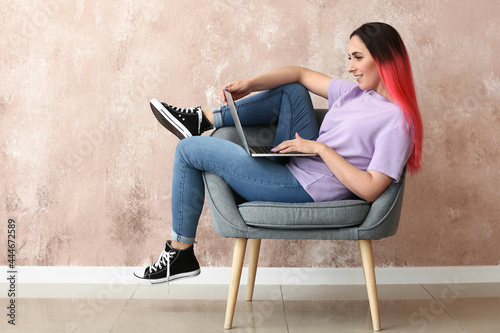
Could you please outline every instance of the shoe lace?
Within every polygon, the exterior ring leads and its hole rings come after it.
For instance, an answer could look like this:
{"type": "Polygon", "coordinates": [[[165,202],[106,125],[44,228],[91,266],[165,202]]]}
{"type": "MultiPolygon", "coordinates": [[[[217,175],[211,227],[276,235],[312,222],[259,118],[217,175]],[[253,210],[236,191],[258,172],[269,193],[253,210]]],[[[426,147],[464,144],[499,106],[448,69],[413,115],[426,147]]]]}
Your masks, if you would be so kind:
{"type": "Polygon", "coordinates": [[[200,107],[184,108],[182,108],[167,104],[169,107],[178,112],[183,113],[197,113],[200,107]]]}
{"type": "Polygon", "coordinates": [[[170,291],[169,283],[170,275],[170,260],[173,259],[174,255],[175,255],[175,251],[168,251],[168,252],[163,249],[158,259],[153,265],[149,266],[149,273],[151,273],[155,272],[165,266],[167,269],[167,274],[166,276],[167,280],[168,294],[170,291]]]}
{"type": "Polygon", "coordinates": [[[168,107],[179,113],[190,114],[194,113],[198,115],[198,133],[201,133],[201,125],[203,117],[202,114],[201,106],[190,108],[181,108],[171,105],[162,102],[163,105],[168,107]]]}

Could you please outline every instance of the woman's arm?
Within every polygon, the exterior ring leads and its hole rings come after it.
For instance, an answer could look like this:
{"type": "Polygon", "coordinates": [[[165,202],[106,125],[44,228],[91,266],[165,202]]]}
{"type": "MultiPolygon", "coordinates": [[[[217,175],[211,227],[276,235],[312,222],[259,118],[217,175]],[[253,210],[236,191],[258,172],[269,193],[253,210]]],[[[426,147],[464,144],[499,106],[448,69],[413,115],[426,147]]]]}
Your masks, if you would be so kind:
{"type": "MultiPolygon", "coordinates": [[[[298,82],[305,86],[308,90],[317,95],[328,98],[328,87],[331,77],[315,71],[306,68],[295,66],[290,66],[277,69],[256,76],[249,79],[234,81],[228,83],[222,88],[230,92],[235,100],[243,97],[254,91],[260,91],[275,88],[290,83],[298,82]]],[[[223,91],[221,91],[221,95],[224,101],[225,99],[223,91]]]]}
{"type": "Polygon", "coordinates": [[[338,180],[352,192],[361,198],[369,202],[372,202],[389,186],[393,179],[390,177],[380,172],[371,170],[363,171],[353,165],[346,160],[334,150],[323,143],[323,146],[320,150],[319,155],[338,180]]]}
{"type": "Polygon", "coordinates": [[[392,178],[382,173],[375,171],[362,171],[350,163],[346,160],[334,150],[325,144],[320,142],[303,139],[296,133],[296,139],[285,141],[274,148],[281,152],[297,151],[305,153],[315,153],[319,155],[338,180],[352,192],[361,198],[369,202],[373,202],[389,185],[392,181],[392,178]]]}

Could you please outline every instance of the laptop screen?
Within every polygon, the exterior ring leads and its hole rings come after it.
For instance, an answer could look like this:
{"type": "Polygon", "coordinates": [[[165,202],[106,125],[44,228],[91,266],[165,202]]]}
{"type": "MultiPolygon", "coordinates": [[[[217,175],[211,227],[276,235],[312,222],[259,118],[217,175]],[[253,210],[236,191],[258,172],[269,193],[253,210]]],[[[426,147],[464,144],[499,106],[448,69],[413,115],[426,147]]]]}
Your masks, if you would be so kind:
{"type": "Polygon", "coordinates": [[[246,138],[238,115],[236,109],[236,107],[231,94],[227,91],[224,91],[225,96],[228,104],[228,106],[232,115],[235,126],[241,141],[244,149],[246,150],[249,155],[251,153],[250,152],[246,138]]]}

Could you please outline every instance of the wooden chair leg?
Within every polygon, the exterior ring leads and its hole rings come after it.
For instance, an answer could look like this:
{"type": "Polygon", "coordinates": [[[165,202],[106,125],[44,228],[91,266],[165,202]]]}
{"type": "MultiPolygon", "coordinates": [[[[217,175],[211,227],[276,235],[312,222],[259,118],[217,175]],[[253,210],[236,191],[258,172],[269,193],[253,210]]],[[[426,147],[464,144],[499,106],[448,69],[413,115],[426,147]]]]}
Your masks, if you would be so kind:
{"type": "Polygon", "coordinates": [[[231,329],[234,315],[237,298],[245,254],[247,242],[247,239],[237,238],[235,242],[231,274],[226,313],[224,328],[227,329],[231,329]]]}
{"type": "Polygon", "coordinates": [[[368,295],[373,326],[374,331],[380,331],[381,327],[379,311],[377,290],[374,264],[373,255],[372,244],[371,240],[358,240],[361,258],[364,274],[368,295]]]}
{"type": "Polygon", "coordinates": [[[247,286],[246,301],[252,301],[257,269],[260,250],[261,244],[261,239],[250,239],[250,253],[248,271],[248,279],[247,286]]]}

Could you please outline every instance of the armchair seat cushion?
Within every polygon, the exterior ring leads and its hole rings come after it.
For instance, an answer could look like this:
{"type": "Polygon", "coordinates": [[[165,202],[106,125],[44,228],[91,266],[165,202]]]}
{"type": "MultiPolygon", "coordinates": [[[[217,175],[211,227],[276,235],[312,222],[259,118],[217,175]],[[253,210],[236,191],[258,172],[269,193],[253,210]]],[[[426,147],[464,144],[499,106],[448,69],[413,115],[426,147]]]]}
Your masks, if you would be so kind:
{"type": "Polygon", "coordinates": [[[288,203],[268,202],[258,201],[248,202],[238,205],[238,209],[244,221],[248,226],[275,229],[329,229],[358,226],[364,221],[370,209],[370,203],[362,200],[341,200],[343,201],[303,203],[288,203]]]}

